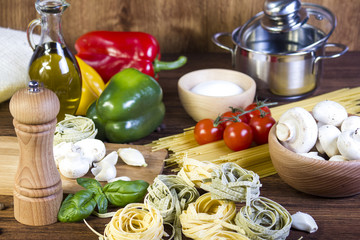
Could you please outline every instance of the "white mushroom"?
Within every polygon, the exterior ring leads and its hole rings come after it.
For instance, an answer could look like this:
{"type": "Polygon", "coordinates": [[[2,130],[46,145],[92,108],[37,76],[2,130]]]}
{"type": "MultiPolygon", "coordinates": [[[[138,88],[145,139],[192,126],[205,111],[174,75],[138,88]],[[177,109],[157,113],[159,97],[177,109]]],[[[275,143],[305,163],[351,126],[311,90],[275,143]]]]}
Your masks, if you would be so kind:
{"type": "Polygon", "coordinates": [[[109,181],[114,178],[116,177],[116,175],[117,171],[115,166],[117,162],[118,158],[118,155],[116,151],[113,151],[103,158],[100,162],[94,163],[95,167],[91,169],[91,171],[95,177],[96,180],[101,181],[109,181]]]}
{"type": "Polygon", "coordinates": [[[82,155],[82,157],[88,159],[89,164],[90,168],[93,162],[97,162],[104,158],[104,157],[106,153],[106,149],[105,145],[101,140],[95,139],[84,139],[74,143],[73,147],[73,151],[80,152],[82,155]]]}
{"type": "Polygon", "coordinates": [[[315,120],[309,112],[303,108],[299,107],[295,107],[286,111],[280,118],[276,126],[276,136],[286,148],[297,153],[303,153],[308,152],[312,149],[316,142],[318,133],[317,128],[317,124],[315,120]]]}
{"type": "Polygon", "coordinates": [[[346,109],[340,104],[334,101],[327,100],[319,102],[315,105],[312,111],[313,117],[318,121],[327,124],[331,125],[340,126],[342,122],[346,119],[348,115],[346,109]]]}
{"type": "Polygon", "coordinates": [[[318,153],[322,154],[326,153],[325,152],[321,145],[319,141],[319,139],[317,139],[315,146],[315,147],[318,152],[318,153]]]}
{"type": "Polygon", "coordinates": [[[336,126],[332,125],[322,125],[318,130],[318,142],[317,147],[319,148],[318,150],[320,153],[322,149],[323,150],[329,158],[340,153],[339,152],[337,145],[337,139],[341,132],[336,126]]]}
{"type": "Polygon", "coordinates": [[[324,125],[327,125],[325,123],[321,122],[317,122],[317,127],[319,128],[324,125]]]}
{"type": "Polygon", "coordinates": [[[68,178],[78,178],[84,176],[89,170],[89,165],[87,159],[82,158],[80,153],[76,152],[68,152],[64,158],[59,162],[59,169],[62,175],[68,178]]]}
{"type": "Polygon", "coordinates": [[[292,220],[292,224],[291,227],[298,230],[305,231],[311,233],[316,232],[318,229],[318,227],[315,221],[312,216],[306,213],[301,212],[297,212],[291,216],[292,220]]]}
{"type": "Polygon", "coordinates": [[[337,143],[338,148],[341,155],[350,160],[356,160],[360,159],[360,128],[357,128],[357,129],[353,131],[349,130],[341,133],[338,138],[337,143]]]}
{"type": "Polygon", "coordinates": [[[349,130],[354,130],[358,128],[360,128],[360,117],[358,116],[349,116],[349,117],[345,119],[341,125],[341,131],[343,132],[349,130]]]}
{"type": "Polygon", "coordinates": [[[54,146],[53,148],[53,152],[54,158],[56,165],[57,168],[59,168],[59,162],[65,158],[67,154],[72,152],[73,143],[71,142],[60,142],[60,143],[54,146]]]}
{"type": "Polygon", "coordinates": [[[119,156],[127,165],[136,166],[141,166],[146,167],[147,165],[147,164],[143,155],[139,150],[132,148],[119,148],[117,152],[119,156]]]}
{"type": "Polygon", "coordinates": [[[325,160],[324,158],[318,155],[318,152],[310,152],[306,153],[298,153],[301,155],[307,157],[316,159],[321,160],[325,160]]]}
{"type": "Polygon", "coordinates": [[[348,161],[348,158],[347,160],[344,156],[340,155],[335,155],[331,157],[328,161],[348,161]]]}

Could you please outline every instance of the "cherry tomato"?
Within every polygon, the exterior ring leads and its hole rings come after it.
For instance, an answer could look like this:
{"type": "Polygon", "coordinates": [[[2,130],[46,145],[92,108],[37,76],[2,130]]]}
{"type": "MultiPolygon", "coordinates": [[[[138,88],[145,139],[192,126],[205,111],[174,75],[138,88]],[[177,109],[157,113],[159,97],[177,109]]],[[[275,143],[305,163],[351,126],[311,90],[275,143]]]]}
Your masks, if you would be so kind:
{"type": "MultiPolygon", "coordinates": [[[[266,113],[266,115],[271,115],[270,109],[266,106],[265,106],[261,107],[261,109],[263,111],[257,110],[255,110],[248,113],[249,118],[251,118],[256,115],[261,115],[262,112],[266,113]]],[[[245,111],[248,111],[254,109],[260,105],[262,103],[260,102],[255,102],[249,105],[245,108],[245,111]]]]}
{"type": "Polygon", "coordinates": [[[223,138],[225,143],[231,150],[236,151],[237,151],[249,148],[251,146],[253,139],[253,135],[251,127],[247,124],[243,122],[235,122],[226,127],[225,132],[224,130],[223,138]]]}
{"type": "MultiPolygon", "coordinates": [[[[233,118],[242,113],[239,111],[227,111],[221,115],[221,119],[223,127],[225,128],[229,125],[235,122],[233,119],[233,118]]],[[[238,121],[242,122],[249,123],[249,116],[246,114],[244,114],[238,117],[238,121]]]]}
{"type": "Polygon", "coordinates": [[[219,124],[219,125],[215,127],[214,124],[214,120],[210,119],[202,119],[195,125],[194,134],[196,142],[201,145],[212,142],[217,141],[222,139],[224,130],[223,126],[219,124]]]}
{"type": "Polygon", "coordinates": [[[259,145],[264,144],[268,142],[268,135],[271,128],[275,123],[275,119],[268,114],[263,117],[260,115],[256,115],[251,118],[249,124],[253,131],[253,134],[254,142],[258,144],[259,145]]]}

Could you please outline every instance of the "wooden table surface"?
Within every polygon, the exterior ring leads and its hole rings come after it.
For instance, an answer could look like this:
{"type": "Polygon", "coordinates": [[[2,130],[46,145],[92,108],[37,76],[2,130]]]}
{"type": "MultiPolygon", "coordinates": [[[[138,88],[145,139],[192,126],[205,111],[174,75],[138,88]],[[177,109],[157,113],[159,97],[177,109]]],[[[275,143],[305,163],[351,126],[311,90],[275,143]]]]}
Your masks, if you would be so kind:
{"type": "MultiPolygon", "coordinates": [[[[292,214],[298,211],[306,212],[313,216],[319,227],[318,231],[313,234],[292,230],[288,239],[333,239],[360,239],[360,195],[351,197],[334,199],[311,196],[297,191],[290,187],[281,180],[277,174],[262,179],[261,195],[277,202],[282,205],[292,214]]],[[[162,137],[182,132],[184,128],[194,126],[195,122],[186,114],[180,103],[177,93],[177,80],[184,74],[194,70],[208,68],[231,68],[229,54],[216,53],[210,54],[187,55],[188,63],[181,69],[160,73],[160,83],[164,92],[164,100],[166,107],[166,114],[162,128],[144,139],[135,142],[135,144],[145,144],[162,137]]],[[[13,205],[11,196],[0,195],[0,203],[5,204],[5,209],[0,211],[0,239],[74,239],[78,240],[85,239],[97,239],[96,235],[87,228],[84,223],[57,223],[47,226],[35,227],[22,225],[14,219],[13,205]]],[[[313,95],[329,92],[344,87],[358,87],[360,83],[360,52],[350,52],[339,58],[324,61],[323,75],[321,83],[313,95]]],[[[7,101],[0,104],[0,135],[7,136],[15,136],[7,101]]],[[[99,219],[90,215],[88,222],[97,232],[103,232],[105,226],[111,219],[99,219]]],[[[177,56],[167,55],[163,59],[172,60],[177,56]]],[[[165,169],[163,173],[168,174],[169,170],[165,169]]]]}

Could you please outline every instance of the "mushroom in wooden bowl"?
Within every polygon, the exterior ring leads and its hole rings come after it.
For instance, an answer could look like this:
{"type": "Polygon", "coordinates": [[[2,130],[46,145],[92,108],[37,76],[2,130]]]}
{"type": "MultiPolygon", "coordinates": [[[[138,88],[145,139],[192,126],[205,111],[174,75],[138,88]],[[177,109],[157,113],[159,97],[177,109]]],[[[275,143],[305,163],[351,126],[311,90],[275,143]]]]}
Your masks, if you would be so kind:
{"type": "Polygon", "coordinates": [[[256,89],[256,83],[251,77],[243,73],[234,70],[222,69],[217,69],[205,69],[193,71],[186,74],[181,77],[178,82],[178,92],[181,103],[187,113],[196,121],[206,118],[214,119],[219,115],[229,110],[229,107],[240,108],[244,108],[253,102],[254,100],[256,89]]]}
{"type": "MultiPolygon", "coordinates": [[[[324,197],[346,197],[355,195],[360,193],[360,117],[347,116],[339,122],[334,123],[340,131],[334,131],[333,127],[326,127],[333,124],[320,122],[318,117],[314,111],[317,111],[316,105],[311,113],[298,107],[289,110],[282,115],[279,120],[272,128],[269,134],[269,151],[272,162],[277,172],[283,181],[292,187],[302,192],[313,195],[324,197]],[[324,137],[320,129],[330,129],[324,137]],[[354,123],[353,127],[349,127],[349,122],[354,123]]],[[[329,115],[331,111],[322,111],[322,112],[329,115]]],[[[332,116],[328,119],[334,119],[332,116]]]]}

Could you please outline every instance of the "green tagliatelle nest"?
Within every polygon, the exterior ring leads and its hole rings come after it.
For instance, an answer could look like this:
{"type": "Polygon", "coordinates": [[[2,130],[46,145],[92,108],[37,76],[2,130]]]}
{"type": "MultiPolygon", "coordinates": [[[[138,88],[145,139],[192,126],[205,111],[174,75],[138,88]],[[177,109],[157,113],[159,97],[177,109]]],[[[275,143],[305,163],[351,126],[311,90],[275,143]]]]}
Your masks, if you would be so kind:
{"type": "Polygon", "coordinates": [[[182,178],[175,175],[158,175],[154,180],[153,184],[149,186],[148,193],[145,197],[145,202],[147,202],[153,207],[159,210],[163,218],[165,223],[172,224],[175,231],[174,236],[175,240],[181,239],[181,226],[180,222],[179,217],[182,211],[187,208],[189,203],[196,201],[199,196],[199,194],[195,187],[188,185],[182,178]]]}
{"type": "Polygon", "coordinates": [[[246,204],[249,204],[251,199],[257,198],[260,194],[260,189],[261,185],[259,176],[255,173],[242,168],[236,164],[230,162],[221,165],[220,169],[214,169],[212,173],[210,179],[204,179],[200,187],[205,190],[210,192],[213,199],[224,199],[231,200],[237,202],[246,202],[246,204]]]}
{"type": "Polygon", "coordinates": [[[252,239],[257,240],[268,239],[281,240],[285,239],[289,235],[290,227],[291,229],[292,219],[290,213],[283,207],[279,204],[267,198],[263,197],[258,197],[260,198],[253,199],[250,204],[245,206],[240,209],[235,218],[235,224],[242,227],[245,231],[247,236],[252,239]]]}
{"type": "Polygon", "coordinates": [[[65,114],[65,119],[61,121],[56,124],[56,129],[54,135],[54,146],[62,142],[76,142],[85,139],[94,139],[97,133],[94,122],[89,118],[80,116],[76,116],[65,114]]]}

